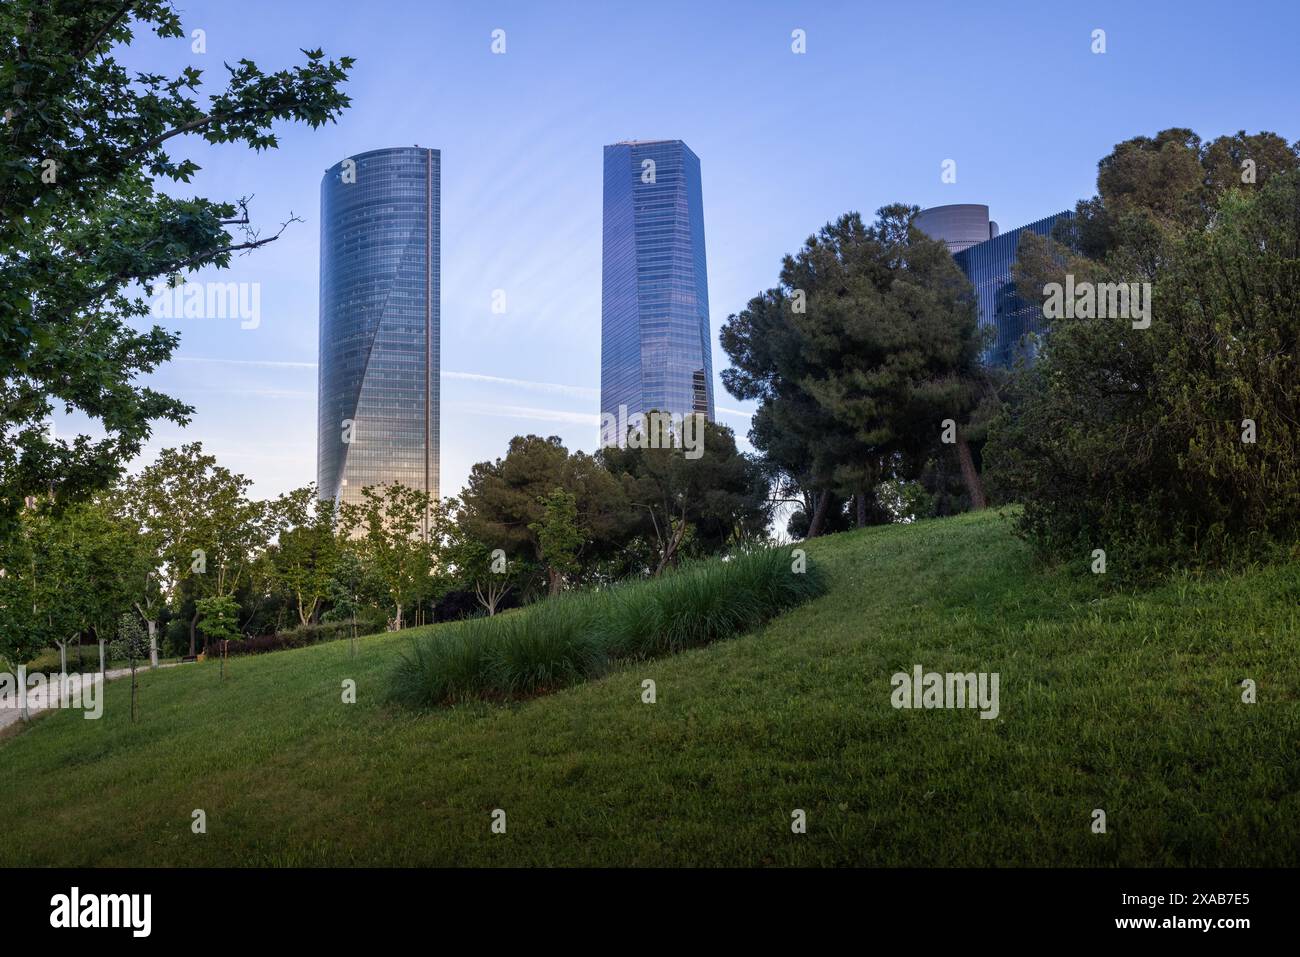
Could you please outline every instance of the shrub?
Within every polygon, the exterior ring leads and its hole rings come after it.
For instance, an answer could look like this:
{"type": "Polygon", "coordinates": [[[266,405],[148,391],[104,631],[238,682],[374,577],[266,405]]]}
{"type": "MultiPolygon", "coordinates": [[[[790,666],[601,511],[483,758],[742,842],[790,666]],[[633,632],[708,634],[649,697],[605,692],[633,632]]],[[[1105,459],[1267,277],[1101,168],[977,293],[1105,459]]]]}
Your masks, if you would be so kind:
{"type": "MultiPolygon", "coordinates": [[[[289,649],[350,638],[352,626],[351,621],[329,621],[299,627],[268,635],[256,636],[240,641],[232,641],[227,648],[227,657],[250,654],[256,654],[289,649]]],[[[356,625],[358,637],[374,634],[384,630],[383,622],[372,617],[366,618],[359,616],[356,625]]]]}
{"type": "MultiPolygon", "coordinates": [[[[1107,551],[1107,573],[1146,578],[1170,568],[1230,564],[1265,557],[1300,540],[1300,215],[1300,174],[1277,174],[1255,192],[1227,192],[1207,228],[1171,235],[1155,275],[1150,329],[1135,329],[1127,318],[1061,320],[1053,323],[1042,359],[1018,382],[1023,394],[994,428],[985,454],[992,482],[1024,507],[1021,530],[1051,558],[1088,561],[1094,548],[1107,551]]],[[[1099,276],[1111,265],[1076,261],[1075,272],[1092,271],[1086,278],[1120,281],[1122,276],[1099,276]]]]}
{"type": "MultiPolygon", "coordinates": [[[[92,673],[99,671],[99,649],[97,644],[71,645],[67,650],[67,669],[69,674],[92,673]]],[[[56,648],[45,648],[25,664],[29,673],[57,674],[60,670],[60,651],[56,648]]],[[[111,665],[112,642],[106,644],[107,665],[111,665]]]]}
{"type": "Polygon", "coordinates": [[[613,660],[646,658],[673,653],[732,637],[754,628],[788,608],[821,594],[827,586],[821,569],[812,565],[796,574],[791,548],[752,550],[725,559],[690,563],[660,579],[622,584],[606,589],[560,595],[517,611],[442,626],[412,640],[409,654],[404,654],[391,680],[390,698],[408,706],[431,706],[475,698],[502,699],[545,693],[601,674],[613,660]]]}
{"type": "Polygon", "coordinates": [[[150,645],[146,630],[139,617],[131,613],[124,613],[118,617],[116,638],[109,646],[109,653],[115,658],[124,659],[132,663],[150,659],[150,645]]]}

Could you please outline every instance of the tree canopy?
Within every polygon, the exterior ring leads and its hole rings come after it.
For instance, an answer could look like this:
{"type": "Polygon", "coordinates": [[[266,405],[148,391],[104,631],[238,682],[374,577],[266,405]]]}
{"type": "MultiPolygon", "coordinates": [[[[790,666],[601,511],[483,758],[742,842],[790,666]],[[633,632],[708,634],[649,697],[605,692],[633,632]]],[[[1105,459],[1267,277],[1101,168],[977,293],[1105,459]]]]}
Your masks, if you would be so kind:
{"type": "MultiPolygon", "coordinates": [[[[848,213],[810,237],[797,253],[784,258],[778,286],[759,295],[724,325],[720,340],[734,366],[721,373],[725,387],[738,398],[759,400],[750,439],[767,458],[817,500],[807,533],[814,536],[826,527],[828,503],[849,494],[857,499],[860,525],[881,509],[874,492],[879,482],[903,472],[914,478],[926,457],[939,451],[945,419],[963,427],[987,389],[979,361],[978,313],[972,289],[943,243],[927,238],[911,225],[918,208],[896,203],[881,209],[870,226],[856,213],[848,213]]],[[[963,429],[957,428],[952,434],[973,503],[983,504],[983,494],[963,429]]]]}
{"type": "Polygon", "coordinates": [[[1122,143],[1100,165],[1097,196],[1079,204],[1080,222],[1060,236],[1080,243],[1077,250],[1035,239],[1022,244],[1017,270],[1023,297],[1041,302],[1047,281],[1153,284],[1149,328],[1136,328],[1126,315],[1051,319],[1041,360],[1023,371],[989,441],[990,475],[1006,496],[1025,503],[1022,527],[1042,552],[1056,559],[1089,560],[1095,548],[1109,554],[1108,571],[1139,577],[1177,567],[1253,557],[1300,540],[1300,150],[1269,133],[1218,138],[1206,147],[1188,130],[1168,130],[1122,143]]]}
{"type": "Polygon", "coordinates": [[[114,53],[144,33],[177,40],[186,36],[177,9],[169,0],[9,0],[0,7],[0,84],[4,107],[0,122],[0,537],[11,533],[27,495],[53,493],[61,504],[107,486],[139,451],[157,421],[187,422],[191,408],[138,382],[171,357],[179,337],[158,326],[138,330],[132,321],[148,313],[145,295],[153,284],[205,266],[227,267],[233,254],[258,248],[278,238],[255,225],[247,197],[172,196],[162,185],[189,182],[200,167],[168,151],[187,136],[260,150],[277,147],[274,123],[294,120],[314,127],[335,120],[350,102],[342,90],[352,58],[327,59],[321,50],[305,50],[303,64],[268,73],[246,58],[225,65],[222,88],[201,93],[205,71],[190,65],[174,76],[126,70],[114,53]],[[46,421],[56,407],[85,414],[96,423],[103,436],[51,437],[46,421]]]}

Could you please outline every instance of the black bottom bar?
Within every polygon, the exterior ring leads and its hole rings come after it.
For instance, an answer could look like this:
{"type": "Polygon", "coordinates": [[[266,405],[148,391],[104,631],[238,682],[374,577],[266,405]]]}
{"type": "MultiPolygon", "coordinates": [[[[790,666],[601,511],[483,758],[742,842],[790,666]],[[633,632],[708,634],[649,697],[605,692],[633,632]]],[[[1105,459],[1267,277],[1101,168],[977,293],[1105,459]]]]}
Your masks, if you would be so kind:
{"type": "Polygon", "coordinates": [[[1260,870],[920,870],[738,871],[323,870],[11,870],[6,873],[5,944],[16,945],[32,936],[53,941],[75,933],[83,943],[93,935],[126,943],[263,944],[267,933],[301,944],[374,941],[376,933],[486,934],[493,942],[516,933],[533,943],[590,934],[606,922],[616,935],[659,935],[696,925],[732,940],[762,939],[779,924],[815,936],[838,931],[863,939],[937,944],[1110,939],[1183,943],[1202,940],[1226,946],[1280,936],[1296,926],[1292,873],[1260,870]],[[144,902],[100,895],[148,895],[148,936],[135,936],[146,924],[144,902]],[[72,928],[72,923],[116,920],[118,928],[72,928]]]}

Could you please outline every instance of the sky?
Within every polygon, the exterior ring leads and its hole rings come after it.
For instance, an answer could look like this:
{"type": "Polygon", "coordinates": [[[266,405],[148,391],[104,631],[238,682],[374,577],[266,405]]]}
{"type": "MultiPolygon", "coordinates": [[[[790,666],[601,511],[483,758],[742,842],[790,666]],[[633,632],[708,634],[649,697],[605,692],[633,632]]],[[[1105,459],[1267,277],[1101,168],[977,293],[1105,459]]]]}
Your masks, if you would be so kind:
{"type": "MultiPolygon", "coordinates": [[[[160,423],[133,471],[164,448],[198,440],[225,465],[253,480],[253,495],[267,498],[315,480],[320,180],[327,166],[364,150],[410,144],[441,149],[442,492],[456,495],[475,462],[501,457],[514,434],[560,435],[570,449],[594,450],[599,436],[602,146],[625,139],[683,139],[701,159],[717,418],[744,439],[752,406],[728,396],[717,376],[728,364],[717,337],[726,318],[776,281],[781,261],[825,223],[852,209],[869,216],[884,204],[984,203],[1004,232],[1069,207],[1094,193],[1097,161],[1121,140],[1180,125],[1208,138],[1245,128],[1300,139],[1295,43],[1300,30],[1300,3],[1282,2],[1235,7],[1199,2],[787,2],[430,2],[426,0],[179,0],[185,31],[202,30],[207,51],[194,52],[191,41],[142,37],[119,56],[128,69],[175,73],[189,64],[204,70],[205,87],[223,83],[223,62],[250,57],[266,72],[301,62],[304,47],[357,59],[346,89],[353,103],[334,126],[276,125],[280,148],[263,152],[187,139],[175,150],[203,167],[192,183],[168,191],[231,200],[250,194],[253,220],[267,236],[294,215],[279,239],[220,270],[203,270],[190,279],[259,284],[261,314],[255,328],[236,319],[159,320],[183,336],[174,359],[147,383],[196,407],[190,426],[160,423]],[[941,182],[943,161],[956,161],[956,183],[941,182]],[[492,53],[492,31],[505,30],[505,54],[492,53]],[[805,31],[806,53],[792,52],[794,30],[805,31]],[[491,310],[496,289],[506,291],[506,312],[491,310]],[[1105,31],[1105,53],[1091,52],[1098,29],[1105,31]]],[[[55,428],[73,432],[86,425],[69,418],[55,428]]]]}

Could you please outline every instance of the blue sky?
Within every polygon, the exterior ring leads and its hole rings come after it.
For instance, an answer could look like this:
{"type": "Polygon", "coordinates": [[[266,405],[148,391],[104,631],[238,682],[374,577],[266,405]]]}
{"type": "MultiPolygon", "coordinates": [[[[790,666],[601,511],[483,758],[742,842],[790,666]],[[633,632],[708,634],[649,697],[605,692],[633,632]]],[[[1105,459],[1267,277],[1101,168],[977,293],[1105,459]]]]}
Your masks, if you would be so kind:
{"type": "MultiPolygon", "coordinates": [[[[1295,49],[1300,6],[1290,2],[1232,7],[1198,2],[704,3],[700,2],[444,3],[409,0],[181,0],[184,27],[206,31],[206,54],[193,53],[189,41],[143,38],[122,57],[128,67],[169,72],[198,65],[213,86],[223,79],[222,61],[250,57],[267,71],[301,61],[301,47],[358,59],[348,89],[354,103],[338,124],[316,130],[285,124],[276,152],[188,142],[180,149],[205,168],[185,192],[230,199],[254,193],[253,218],[269,233],[292,212],[299,217],[275,243],[196,279],[261,283],[261,322],[252,330],[233,320],[169,320],[184,338],[174,361],[150,382],[198,408],[188,429],[160,424],[143,460],[165,447],[197,439],[266,497],[315,480],[319,183],[326,166],[369,148],[417,144],[442,150],[442,490],[455,495],[474,462],[499,456],[516,433],[559,434],[571,448],[595,449],[599,388],[602,146],[626,138],[682,138],[701,157],[715,375],[728,365],[716,342],[723,321],[776,279],[781,258],[827,221],[851,209],[868,215],[885,203],[986,203],[1004,231],[1059,210],[1094,192],[1096,162],[1119,140],[1177,125],[1210,137],[1242,128],[1300,138],[1295,49]],[[1092,30],[1106,30],[1106,54],[1090,52],[1092,30]],[[957,162],[956,184],[939,180],[944,159],[957,162]],[[506,30],[506,54],[489,50],[494,29],[506,30]],[[506,290],[507,312],[491,312],[492,290],[506,290]],[[794,29],[806,31],[807,53],[790,51],[794,29]]],[[[719,419],[745,435],[748,409],[715,383],[719,419]]]]}

